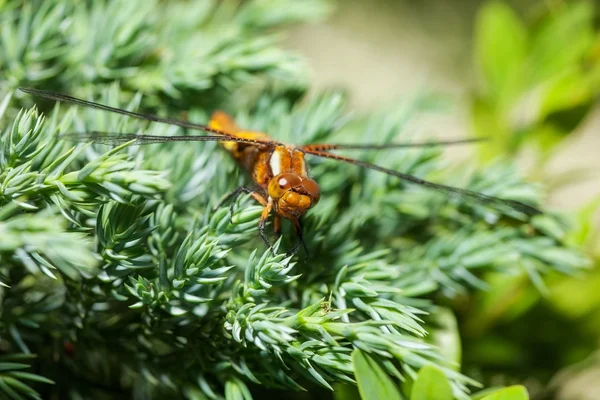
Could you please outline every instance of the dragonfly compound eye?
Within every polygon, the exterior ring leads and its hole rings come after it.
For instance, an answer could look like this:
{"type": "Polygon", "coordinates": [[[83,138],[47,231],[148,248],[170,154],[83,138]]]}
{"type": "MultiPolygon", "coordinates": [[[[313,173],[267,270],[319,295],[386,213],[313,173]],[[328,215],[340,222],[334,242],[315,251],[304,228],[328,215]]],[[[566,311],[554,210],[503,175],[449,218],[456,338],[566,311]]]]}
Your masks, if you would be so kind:
{"type": "Polygon", "coordinates": [[[302,179],[298,175],[290,173],[284,173],[278,175],[271,179],[268,186],[268,190],[269,196],[275,199],[279,199],[288,191],[302,184],[302,179]]]}
{"type": "Polygon", "coordinates": [[[311,205],[312,206],[316,205],[319,201],[320,197],[320,190],[318,184],[313,180],[309,178],[305,178],[302,182],[302,186],[305,191],[306,191],[311,199],[312,200],[311,205]]]}

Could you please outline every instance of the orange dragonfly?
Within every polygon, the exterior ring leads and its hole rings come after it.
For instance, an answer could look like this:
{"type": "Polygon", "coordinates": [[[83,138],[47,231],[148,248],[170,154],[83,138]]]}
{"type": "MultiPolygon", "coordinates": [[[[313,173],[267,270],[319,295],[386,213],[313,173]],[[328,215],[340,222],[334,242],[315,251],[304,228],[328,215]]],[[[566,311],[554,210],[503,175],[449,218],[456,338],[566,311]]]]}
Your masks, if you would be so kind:
{"type": "Polygon", "coordinates": [[[394,143],[382,145],[354,144],[323,144],[291,145],[280,142],[261,132],[245,131],[237,126],[230,116],[220,111],[214,113],[208,125],[195,124],[187,121],[160,117],[120,109],[76,98],[63,94],[32,88],[20,88],[23,92],[43,98],[107,111],[149,121],[169,124],[189,129],[203,131],[211,135],[201,136],[160,136],[125,134],[116,136],[102,132],[91,132],[75,137],[76,140],[113,145],[127,143],[138,145],[184,141],[198,142],[217,141],[227,150],[239,165],[248,171],[257,188],[241,187],[226,196],[219,206],[231,199],[231,211],[237,199],[242,193],[247,193],[264,207],[259,223],[259,234],[268,247],[272,246],[265,232],[265,226],[270,214],[274,212],[273,228],[276,239],[280,236],[282,218],[290,220],[300,241],[287,253],[295,253],[301,245],[309,253],[302,235],[301,219],[309,209],[318,204],[320,197],[320,190],[316,181],[309,177],[304,155],[310,155],[334,160],[382,172],[413,184],[450,195],[458,195],[485,204],[508,207],[530,216],[541,214],[540,210],[516,200],[503,199],[464,189],[431,182],[420,178],[363,161],[332,153],[335,150],[357,149],[370,150],[460,144],[474,142],[482,139],[468,139],[420,143],[394,143]]]}

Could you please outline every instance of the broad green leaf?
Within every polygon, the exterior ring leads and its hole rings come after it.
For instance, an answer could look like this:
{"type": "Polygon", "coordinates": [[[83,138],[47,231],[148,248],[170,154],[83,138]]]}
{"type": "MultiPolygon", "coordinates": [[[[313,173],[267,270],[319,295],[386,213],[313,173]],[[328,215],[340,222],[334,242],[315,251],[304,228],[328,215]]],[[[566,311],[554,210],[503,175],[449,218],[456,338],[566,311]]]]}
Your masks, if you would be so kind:
{"type": "Polygon", "coordinates": [[[497,392],[503,389],[503,387],[489,387],[482,390],[476,392],[471,395],[471,400],[483,400],[485,397],[497,392]]]}
{"type": "Polygon", "coordinates": [[[452,400],[453,396],[451,387],[445,374],[440,369],[429,365],[422,368],[419,372],[416,380],[413,385],[410,400],[429,400],[433,399],[440,400],[452,400]]]}
{"type": "Polygon", "coordinates": [[[484,5],[477,16],[475,36],[475,54],[477,65],[484,80],[484,87],[485,91],[491,99],[495,99],[497,104],[505,106],[513,100],[518,91],[522,72],[528,49],[528,33],[523,23],[512,9],[503,2],[491,1],[484,5]]]}
{"type": "Polygon", "coordinates": [[[386,373],[378,362],[369,355],[357,349],[352,352],[352,356],[355,376],[362,400],[402,400],[402,397],[396,385],[390,376],[386,373]]]}
{"type": "Polygon", "coordinates": [[[533,34],[531,40],[531,71],[534,82],[540,82],[571,68],[575,65],[582,62],[593,44],[594,38],[593,18],[594,14],[592,3],[585,1],[567,3],[555,12],[549,13],[543,20],[540,27],[533,34]]]}
{"type": "Polygon", "coordinates": [[[529,400],[528,392],[525,387],[519,385],[517,386],[512,386],[498,391],[490,395],[483,398],[482,400],[529,400]]]}

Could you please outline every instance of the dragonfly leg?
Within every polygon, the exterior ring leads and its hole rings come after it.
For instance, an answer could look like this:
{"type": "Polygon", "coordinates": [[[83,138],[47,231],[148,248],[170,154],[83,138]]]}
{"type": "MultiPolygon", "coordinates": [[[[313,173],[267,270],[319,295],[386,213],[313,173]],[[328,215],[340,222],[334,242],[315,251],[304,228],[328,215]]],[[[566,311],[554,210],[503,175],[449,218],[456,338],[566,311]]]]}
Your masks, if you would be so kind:
{"type": "Polygon", "coordinates": [[[275,228],[273,228],[275,240],[276,241],[280,238],[281,234],[281,218],[279,215],[275,215],[274,217],[273,226],[275,228]]]}
{"type": "Polygon", "coordinates": [[[297,252],[301,245],[309,258],[310,254],[306,244],[303,238],[303,235],[301,223],[300,219],[296,220],[292,221],[295,231],[299,240],[298,241],[294,247],[285,254],[289,256],[297,252]]]}
{"type": "Polygon", "coordinates": [[[233,201],[234,203],[241,194],[242,193],[251,193],[254,191],[253,190],[247,187],[239,187],[234,190],[226,195],[212,210],[214,212],[221,207],[232,198],[234,199],[233,201]]]}
{"type": "Polygon", "coordinates": [[[266,222],[269,216],[273,206],[273,203],[270,197],[264,208],[262,212],[261,217],[259,223],[259,232],[260,236],[267,246],[268,247],[273,251],[272,246],[267,236],[264,231],[265,229],[266,222]]]}
{"type": "MultiPolygon", "coordinates": [[[[250,194],[252,198],[258,202],[258,203],[264,207],[267,207],[267,201],[262,195],[255,191],[251,191],[249,192],[245,192],[250,194]]],[[[232,219],[236,202],[237,201],[237,197],[239,197],[239,193],[230,206],[230,214],[229,212],[230,220],[231,224],[233,224],[233,219],[232,219]]],[[[248,188],[243,188],[246,189],[248,188]]]]}
{"type": "Polygon", "coordinates": [[[262,195],[255,191],[247,187],[243,186],[236,189],[225,196],[217,206],[213,208],[213,212],[224,205],[227,201],[232,200],[229,209],[229,214],[230,222],[232,225],[234,224],[232,219],[235,207],[237,200],[242,193],[246,193],[250,194],[253,198],[263,206],[267,206],[267,202],[262,195]]]}

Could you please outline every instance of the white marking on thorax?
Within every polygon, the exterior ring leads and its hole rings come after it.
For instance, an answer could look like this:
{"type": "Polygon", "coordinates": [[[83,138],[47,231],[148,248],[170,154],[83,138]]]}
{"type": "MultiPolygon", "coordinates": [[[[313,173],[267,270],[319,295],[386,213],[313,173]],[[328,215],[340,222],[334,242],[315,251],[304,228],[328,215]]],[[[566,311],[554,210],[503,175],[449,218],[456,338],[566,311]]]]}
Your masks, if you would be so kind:
{"type": "Polygon", "coordinates": [[[307,177],[308,176],[308,172],[306,167],[306,163],[304,159],[305,158],[301,158],[302,168],[302,175],[303,177],[307,177]]]}
{"type": "Polygon", "coordinates": [[[279,151],[281,151],[277,148],[275,148],[271,155],[270,161],[270,165],[273,176],[275,176],[281,173],[281,157],[279,151]]]}

